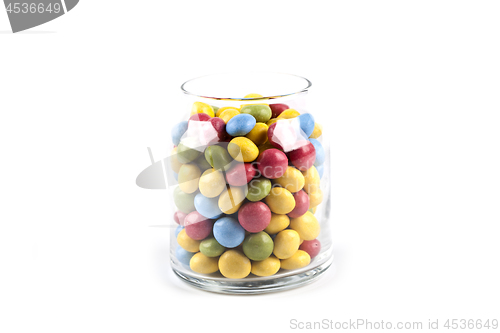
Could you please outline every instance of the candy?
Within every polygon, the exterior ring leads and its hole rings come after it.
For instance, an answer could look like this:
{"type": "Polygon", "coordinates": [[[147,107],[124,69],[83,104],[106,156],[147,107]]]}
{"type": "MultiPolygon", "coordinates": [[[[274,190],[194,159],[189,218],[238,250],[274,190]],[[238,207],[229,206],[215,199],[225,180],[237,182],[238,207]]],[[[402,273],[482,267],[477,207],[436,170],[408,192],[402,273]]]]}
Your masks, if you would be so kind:
{"type": "Polygon", "coordinates": [[[208,169],[211,169],[212,167],[208,162],[205,157],[204,154],[200,154],[192,163],[198,166],[200,170],[200,171],[204,172],[208,169]]]}
{"type": "Polygon", "coordinates": [[[302,244],[300,245],[299,249],[304,251],[308,253],[311,259],[317,256],[319,253],[321,249],[321,244],[319,240],[315,239],[311,240],[304,240],[302,244]]]}
{"type": "Polygon", "coordinates": [[[252,93],[245,95],[244,98],[249,98],[247,99],[254,98],[262,98],[263,96],[259,94],[253,93],[252,93]]]}
{"type": "Polygon", "coordinates": [[[184,223],[186,234],[191,238],[195,240],[202,240],[206,238],[211,233],[213,225],[212,221],[209,220],[198,212],[197,211],[193,211],[186,216],[184,223]]]}
{"type": "Polygon", "coordinates": [[[190,268],[195,272],[202,274],[209,274],[217,272],[219,270],[218,265],[218,258],[207,257],[204,253],[199,252],[192,257],[190,261],[190,268]]]}
{"type": "Polygon", "coordinates": [[[265,229],[269,224],[271,219],[271,212],[268,206],[264,203],[259,201],[260,202],[250,202],[246,203],[239,209],[238,214],[238,220],[242,227],[246,230],[252,233],[256,233],[261,231],[265,229]]]}
{"type": "Polygon", "coordinates": [[[181,142],[177,147],[177,159],[179,162],[184,164],[189,163],[195,160],[200,154],[200,152],[185,145],[181,142]]]}
{"type": "Polygon", "coordinates": [[[175,238],[177,239],[178,236],[181,230],[185,229],[184,228],[183,226],[179,225],[178,227],[177,225],[177,229],[176,227],[174,234],[175,232],[175,238]]]}
{"type": "Polygon", "coordinates": [[[269,106],[272,112],[272,118],[277,118],[281,113],[290,108],[285,104],[280,104],[276,103],[278,104],[270,104],[269,106]]]}
{"type": "Polygon", "coordinates": [[[192,258],[195,253],[184,250],[181,246],[177,246],[176,249],[175,254],[178,261],[182,264],[186,266],[189,266],[191,258],[192,258]]]}
{"type": "Polygon", "coordinates": [[[287,190],[283,188],[279,187],[275,187],[271,189],[271,190],[268,196],[264,199],[266,203],[269,207],[272,212],[278,214],[287,214],[291,212],[295,207],[295,201],[293,195],[287,190]]]}
{"type": "Polygon", "coordinates": [[[174,189],[173,194],[173,196],[174,202],[178,209],[184,213],[188,214],[193,211],[195,210],[194,203],[194,199],[195,195],[194,194],[190,194],[183,192],[178,186],[174,189]]]}
{"type": "Polygon", "coordinates": [[[188,122],[186,121],[182,121],[174,126],[171,131],[172,141],[175,146],[179,145],[182,135],[185,133],[188,127],[188,122]]]}
{"type": "Polygon", "coordinates": [[[254,117],[248,114],[238,114],[233,117],[227,122],[226,127],[226,131],[229,135],[234,136],[243,136],[247,134],[255,127],[256,121],[254,117]]]}
{"type": "Polygon", "coordinates": [[[290,119],[298,117],[300,114],[299,112],[294,109],[289,109],[282,111],[278,117],[277,115],[277,119],[290,119]]]}
{"type": "Polygon", "coordinates": [[[299,169],[299,170],[304,171],[310,168],[314,164],[316,157],[315,149],[312,143],[304,140],[299,148],[292,150],[289,154],[289,158],[293,165],[299,169]]]}
{"type": "Polygon", "coordinates": [[[223,119],[215,117],[209,120],[215,130],[216,130],[219,141],[222,141],[226,139],[227,138],[226,125],[226,124],[223,119]]]}
{"type": "Polygon", "coordinates": [[[258,169],[263,177],[271,179],[275,179],[281,177],[285,172],[288,166],[288,158],[284,153],[275,148],[263,151],[259,156],[257,160],[258,165],[258,169]]]}
{"type": "Polygon", "coordinates": [[[275,122],[271,124],[268,124],[268,140],[270,144],[279,149],[282,150],[283,148],[278,141],[279,141],[277,137],[276,139],[274,136],[274,132],[277,125],[277,122],[275,122]]]}
{"type": "Polygon", "coordinates": [[[203,216],[208,219],[215,219],[219,218],[222,214],[222,212],[218,206],[218,197],[209,198],[200,193],[195,196],[194,203],[195,207],[198,212],[203,216]]]}
{"type": "Polygon", "coordinates": [[[254,117],[257,122],[267,122],[271,117],[272,113],[271,109],[269,105],[263,104],[250,104],[252,105],[247,105],[243,106],[240,110],[241,114],[248,114],[254,117]]]}
{"type": "Polygon", "coordinates": [[[290,222],[290,228],[296,231],[299,235],[301,239],[306,240],[312,240],[319,236],[320,230],[320,226],[318,221],[314,215],[310,212],[308,210],[305,214],[300,217],[296,218],[292,218],[290,222]]]}
{"type": "Polygon", "coordinates": [[[224,217],[217,220],[214,225],[213,230],[213,234],[218,243],[227,248],[232,248],[236,247],[242,243],[245,237],[245,231],[242,227],[237,220],[231,217],[224,217]]]}
{"type": "Polygon", "coordinates": [[[201,253],[202,253],[208,257],[217,257],[221,255],[225,250],[225,246],[224,248],[213,236],[202,241],[201,242],[199,248],[201,253]]]}
{"type": "Polygon", "coordinates": [[[221,170],[228,171],[231,166],[232,159],[229,155],[226,149],[221,146],[217,145],[213,145],[206,148],[204,154],[206,159],[211,166],[216,170],[221,170]]]}
{"type": "Polygon", "coordinates": [[[313,208],[317,206],[322,202],[323,198],[323,194],[321,189],[319,188],[318,188],[313,191],[309,193],[309,202],[310,200],[309,208],[313,208]]]}
{"type": "Polygon", "coordinates": [[[205,103],[197,101],[198,102],[194,102],[191,111],[191,115],[193,115],[199,113],[204,113],[210,116],[210,117],[214,117],[214,112],[213,108],[209,105],[205,103]]]}
{"type": "Polygon", "coordinates": [[[273,118],[271,119],[267,122],[266,123],[266,124],[268,127],[273,124],[277,122],[278,120],[277,118],[273,118]]]}
{"type": "Polygon", "coordinates": [[[315,191],[319,188],[320,184],[320,177],[316,167],[312,166],[309,169],[303,172],[305,182],[304,186],[304,190],[306,193],[310,193],[315,191]]]}
{"type": "Polygon", "coordinates": [[[303,215],[308,211],[310,203],[308,194],[305,191],[301,190],[293,194],[295,201],[295,208],[287,215],[292,218],[297,218],[303,215]]]}
{"type": "Polygon", "coordinates": [[[254,142],[254,144],[258,146],[263,144],[267,141],[267,137],[268,127],[265,123],[257,123],[254,127],[246,136],[249,139],[254,142]]]}
{"type": "Polygon", "coordinates": [[[191,252],[198,252],[201,241],[192,239],[187,234],[185,228],[181,230],[177,236],[177,243],[185,250],[191,252]]]}
{"type": "Polygon", "coordinates": [[[170,165],[172,170],[174,173],[178,173],[182,165],[183,164],[179,162],[177,156],[177,147],[175,147],[171,152],[171,156],[169,157],[170,161],[170,165]]]}
{"type": "Polygon", "coordinates": [[[213,118],[209,115],[205,113],[199,113],[191,115],[188,121],[208,121],[213,118]]]}
{"type": "Polygon", "coordinates": [[[248,188],[248,192],[246,196],[246,198],[250,201],[254,202],[259,201],[265,198],[269,193],[271,189],[272,185],[270,180],[262,177],[262,178],[255,179],[250,182],[248,188]]]}
{"type": "Polygon", "coordinates": [[[277,258],[282,259],[286,259],[291,257],[298,249],[300,245],[300,237],[298,233],[293,230],[287,229],[279,232],[276,236],[274,240],[274,246],[273,253],[277,258]]]}
{"type": "Polygon", "coordinates": [[[252,141],[245,137],[236,137],[230,141],[228,147],[228,151],[231,156],[237,161],[242,162],[251,162],[255,160],[259,155],[259,151],[256,145],[252,141]]]}
{"type": "Polygon", "coordinates": [[[202,174],[199,180],[199,189],[201,194],[208,198],[214,198],[220,195],[222,191],[226,189],[226,184],[223,173],[217,170],[213,169],[208,169],[202,174]]]}
{"type": "Polygon", "coordinates": [[[284,174],[280,177],[273,180],[273,183],[277,184],[293,193],[299,191],[303,188],[305,182],[303,174],[298,170],[294,167],[288,166],[284,174]]]}
{"type": "Polygon", "coordinates": [[[314,119],[312,115],[308,113],[307,113],[300,115],[296,118],[298,118],[300,123],[300,127],[307,137],[311,137],[310,136],[313,132],[315,124],[314,119]]]}
{"type": "Polygon", "coordinates": [[[246,187],[231,187],[231,188],[224,190],[219,197],[218,201],[218,205],[222,212],[226,214],[232,214],[237,212],[245,198],[246,194],[246,187]]]}
{"type": "Polygon", "coordinates": [[[324,165],[320,165],[316,167],[320,180],[323,176],[324,172],[324,165]]]}
{"type": "Polygon", "coordinates": [[[235,109],[227,109],[221,113],[219,117],[223,120],[225,124],[226,124],[235,116],[240,114],[239,110],[235,109]]]}
{"type": "Polygon", "coordinates": [[[197,165],[191,164],[185,164],[181,166],[178,177],[179,187],[183,192],[188,193],[192,193],[197,191],[198,187],[199,179],[201,174],[200,170],[197,165]]]}
{"type": "Polygon", "coordinates": [[[247,236],[243,242],[242,247],[244,253],[249,259],[257,261],[263,260],[267,258],[271,255],[273,251],[274,245],[272,238],[265,232],[261,231],[261,232],[251,234],[247,236]]]}
{"type": "Polygon", "coordinates": [[[288,270],[299,269],[309,265],[311,259],[308,253],[304,251],[300,250],[298,250],[289,258],[282,260],[281,261],[281,268],[284,269],[288,270]]]}
{"type": "Polygon", "coordinates": [[[184,226],[184,221],[187,214],[181,211],[176,211],[174,214],[174,221],[181,226],[184,226]]]}
{"type": "Polygon", "coordinates": [[[311,135],[310,134],[310,138],[314,138],[315,139],[319,138],[322,134],[322,126],[320,124],[316,123],[315,124],[314,129],[311,135]]]}
{"type": "Polygon", "coordinates": [[[249,259],[241,252],[237,250],[228,250],[220,256],[218,264],[221,274],[227,278],[236,279],[244,278],[250,274],[251,268],[251,263],[249,259]]]}
{"type": "Polygon", "coordinates": [[[315,149],[316,156],[314,164],[316,167],[321,165],[325,162],[325,158],[326,158],[324,149],[322,145],[318,140],[314,139],[312,139],[308,140],[312,143],[315,149]]]}
{"type": "Polygon", "coordinates": [[[228,107],[222,107],[218,109],[216,113],[216,117],[220,117],[221,113],[227,110],[235,110],[239,112],[239,108],[230,106],[228,107]]]}
{"type": "Polygon", "coordinates": [[[226,177],[227,183],[233,186],[241,186],[245,185],[253,179],[257,172],[253,165],[250,163],[235,163],[237,164],[226,173],[226,177]]]}
{"type": "Polygon", "coordinates": [[[267,258],[261,261],[254,261],[252,262],[251,273],[255,275],[263,277],[270,276],[275,274],[279,271],[280,267],[280,260],[274,256],[272,255],[267,258]]]}
{"type": "Polygon", "coordinates": [[[289,226],[290,220],[288,216],[284,214],[276,214],[272,213],[271,219],[269,225],[263,230],[269,234],[275,234],[285,229],[289,226]]]}

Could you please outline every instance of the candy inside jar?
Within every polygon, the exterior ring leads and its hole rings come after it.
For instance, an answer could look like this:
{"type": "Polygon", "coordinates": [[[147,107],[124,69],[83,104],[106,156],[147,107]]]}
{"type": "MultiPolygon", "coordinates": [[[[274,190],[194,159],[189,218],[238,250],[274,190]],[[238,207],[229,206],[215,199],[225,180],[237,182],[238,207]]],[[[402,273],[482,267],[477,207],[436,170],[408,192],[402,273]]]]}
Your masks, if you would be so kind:
{"type": "Polygon", "coordinates": [[[303,78],[308,83],[307,87],[286,95],[262,95],[255,93],[228,98],[201,96],[185,91],[192,98],[190,108],[185,113],[185,119],[174,125],[171,132],[173,148],[167,172],[177,181],[169,185],[175,210],[173,220],[179,225],[171,242],[172,268],[181,278],[195,286],[217,292],[236,293],[255,293],[286,289],[307,283],[327,269],[331,262],[331,241],[328,224],[329,204],[329,178],[325,170],[329,168],[328,150],[323,143],[323,128],[311,113],[304,107],[303,96],[311,83],[303,78]]]}

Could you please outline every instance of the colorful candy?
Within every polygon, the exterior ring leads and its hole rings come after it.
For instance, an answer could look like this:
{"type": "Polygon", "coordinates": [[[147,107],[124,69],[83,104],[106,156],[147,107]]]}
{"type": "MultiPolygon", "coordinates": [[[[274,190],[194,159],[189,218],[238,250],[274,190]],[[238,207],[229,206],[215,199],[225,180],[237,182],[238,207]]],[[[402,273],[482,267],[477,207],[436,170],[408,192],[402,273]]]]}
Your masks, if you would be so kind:
{"type": "Polygon", "coordinates": [[[297,218],[292,218],[290,222],[290,227],[298,233],[301,239],[306,240],[312,240],[319,236],[320,230],[320,226],[318,221],[315,216],[311,212],[307,211],[305,214],[297,218]]]}
{"type": "Polygon", "coordinates": [[[226,177],[227,183],[233,186],[241,186],[245,185],[253,179],[257,173],[255,167],[250,163],[235,163],[237,164],[226,173],[226,177]]]}
{"type": "Polygon", "coordinates": [[[179,145],[182,135],[185,133],[188,127],[188,121],[182,121],[174,126],[171,131],[172,141],[175,146],[179,145]]]}
{"type": "Polygon", "coordinates": [[[281,151],[273,148],[274,149],[268,149],[262,152],[259,156],[257,160],[258,169],[263,177],[271,179],[275,179],[281,177],[285,172],[288,167],[288,159],[286,155],[281,151]]]}
{"type": "Polygon", "coordinates": [[[173,196],[174,202],[178,209],[184,213],[187,214],[195,210],[194,203],[194,199],[195,195],[193,194],[186,193],[181,190],[179,186],[174,189],[173,196]]]}
{"type": "Polygon", "coordinates": [[[300,123],[300,127],[307,137],[311,137],[310,136],[313,132],[315,125],[314,119],[312,115],[308,113],[304,113],[306,114],[302,114],[297,117],[298,118],[300,123]]]}
{"type": "Polygon", "coordinates": [[[267,258],[263,260],[259,261],[252,261],[251,268],[251,273],[255,275],[264,277],[267,276],[271,276],[275,274],[279,271],[280,267],[280,260],[274,256],[272,255],[267,258]]]}
{"type": "Polygon", "coordinates": [[[223,214],[218,205],[218,197],[209,198],[200,193],[197,193],[194,200],[194,205],[197,212],[198,212],[203,216],[208,219],[215,219],[219,218],[223,214]]]}
{"type": "Polygon", "coordinates": [[[258,146],[264,144],[267,140],[268,125],[264,123],[256,123],[252,130],[245,136],[250,140],[255,143],[254,144],[258,146]]]}
{"type": "Polygon", "coordinates": [[[292,164],[300,170],[304,171],[310,168],[314,163],[316,158],[316,154],[315,149],[313,145],[310,141],[305,140],[301,142],[301,143],[299,148],[292,150],[289,154],[289,158],[292,164]]]}
{"type": "Polygon", "coordinates": [[[264,123],[271,119],[272,112],[270,107],[268,106],[270,105],[262,104],[249,104],[251,105],[246,105],[242,107],[240,111],[242,115],[243,114],[248,114],[254,117],[257,122],[262,122],[264,123]]]}
{"type": "Polygon", "coordinates": [[[198,252],[199,250],[199,246],[201,242],[200,240],[195,240],[189,237],[186,232],[185,228],[181,230],[177,236],[177,243],[185,250],[189,252],[198,252]]]}
{"type": "Polygon", "coordinates": [[[262,231],[261,232],[249,234],[243,242],[242,247],[244,253],[248,258],[252,260],[257,261],[263,260],[267,258],[273,253],[274,244],[272,239],[266,232],[262,231]]]}
{"type": "Polygon", "coordinates": [[[249,232],[254,233],[259,232],[263,230],[269,225],[271,218],[271,211],[268,206],[264,203],[259,201],[260,202],[250,202],[246,203],[239,209],[238,214],[238,220],[242,227],[249,232]]]}
{"type": "Polygon", "coordinates": [[[319,240],[315,239],[311,240],[304,240],[300,246],[299,249],[304,251],[308,253],[311,259],[317,256],[319,253],[321,249],[321,244],[319,240]]]}
{"type": "Polygon", "coordinates": [[[277,184],[293,193],[300,191],[304,186],[305,180],[303,174],[297,169],[288,165],[284,174],[280,177],[273,180],[273,183],[277,184]]]}
{"type": "Polygon", "coordinates": [[[212,231],[213,225],[212,221],[209,220],[197,211],[193,211],[186,216],[184,223],[186,234],[191,238],[195,240],[202,240],[209,236],[212,231]]]}
{"type": "Polygon", "coordinates": [[[272,185],[271,181],[266,178],[262,177],[257,179],[253,179],[248,185],[248,192],[246,196],[246,197],[249,201],[256,202],[261,200],[265,198],[269,193],[271,191],[272,185]]]}
{"type": "Polygon", "coordinates": [[[300,236],[295,230],[287,229],[279,232],[276,236],[274,240],[274,247],[273,252],[276,257],[280,259],[286,259],[291,257],[298,249],[300,245],[300,236]]]}
{"type": "Polygon", "coordinates": [[[314,164],[317,167],[323,164],[325,161],[326,155],[325,157],[325,152],[322,145],[318,140],[314,139],[312,139],[308,140],[312,143],[315,149],[316,157],[314,164]]]}
{"type": "Polygon", "coordinates": [[[295,205],[294,209],[287,215],[291,218],[296,218],[300,217],[306,213],[310,207],[310,202],[308,194],[305,191],[301,190],[293,194],[293,196],[295,201],[295,205]]]}
{"type": "Polygon", "coordinates": [[[233,158],[237,161],[242,162],[251,162],[255,160],[259,155],[259,151],[256,145],[252,141],[245,137],[236,137],[230,141],[228,147],[228,151],[232,158],[233,158]]]}
{"type": "Polygon", "coordinates": [[[251,263],[249,259],[241,252],[237,250],[232,250],[225,251],[220,257],[218,263],[218,267],[222,275],[227,278],[236,279],[240,279],[245,277],[249,275],[251,270],[251,263]]]}
{"type": "Polygon", "coordinates": [[[219,196],[222,192],[222,191],[226,189],[226,184],[223,173],[217,170],[213,169],[208,169],[202,174],[199,180],[199,190],[205,197],[210,198],[215,198],[219,196]]]}
{"type": "Polygon", "coordinates": [[[201,175],[201,171],[200,171],[199,167],[194,164],[183,164],[179,171],[178,177],[179,187],[183,192],[188,193],[192,193],[198,190],[199,179],[201,175]]]}
{"type": "Polygon", "coordinates": [[[209,257],[201,252],[197,252],[190,260],[190,268],[195,272],[202,274],[209,274],[217,272],[219,270],[218,263],[218,258],[209,257]]]}
{"type": "Polygon", "coordinates": [[[304,251],[300,250],[297,250],[291,257],[284,260],[281,260],[281,268],[284,269],[288,270],[299,269],[309,265],[311,259],[308,253],[304,251]]]}
{"type": "Polygon", "coordinates": [[[270,104],[269,106],[272,112],[272,118],[276,118],[284,111],[290,108],[285,104],[280,104],[276,103],[278,104],[270,104]]]}
{"type": "Polygon", "coordinates": [[[207,238],[202,241],[201,242],[199,248],[200,252],[209,257],[217,257],[221,255],[225,250],[225,247],[224,247],[213,237],[209,238],[207,238]]]}
{"type": "Polygon", "coordinates": [[[242,243],[245,237],[245,230],[239,223],[236,219],[229,217],[224,217],[217,220],[214,225],[213,230],[214,236],[218,243],[227,248],[232,248],[236,247],[242,243]]]}
{"type": "Polygon", "coordinates": [[[275,187],[271,189],[269,195],[265,199],[266,204],[267,204],[272,212],[278,214],[287,214],[291,212],[295,207],[295,201],[293,196],[289,190],[279,187],[275,187]]]}
{"type": "Polygon", "coordinates": [[[210,116],[210,117],[214,117],[215,116],[213,108],[209,105],[205,103],[196,101],[198,102],[194,102],[192,107],[191,114],[192,115],[199,113],[204,113],[210,116]]]}
{"type": "Polygon", "coordinates": [[[226,214],[231,214],[236,213],[241,206],[245,198],[246,194],[246,188],[240,187],[231,187],[231,188],[224,190],[219,197],[218,201],[218,205],[221,211],[226,214]]]}
{"type": "Polygon", "coordinates": [[[192,258],[195,253],[184,250],[181,246],[177,246],[175,253],[177,259],[180,263],[189,267],[191,258],[192,258]]]}
{"type": "Polygon", "coordinates": [[[231,166],[232,159],[229,155],[228,151],[223,147],[219,145],[213,145],[206,148],[204,154],[206,159],[211,166],[216,170],[220,170],[227,171],[231,166]]]}
{"type": "MultiPolygon", "coordinates": [[[[253,129],[256,124],[256,120],[252,115],[246,114],[241,113],[232,117],[226,124],[226,131],[229,135],[234,136],[243,136],[249,133],[253,129]]],[[[228,112],[227,110],[224,112],[228,112]]]]}
{"type": "Polygon", "coordinates": [[[276,214],[272,213],[271,219],[269,225],[263,230],[269,234],[276,234],[285,229],[289,226],[290,220],[288,216],[284,214],[276,214]]]}

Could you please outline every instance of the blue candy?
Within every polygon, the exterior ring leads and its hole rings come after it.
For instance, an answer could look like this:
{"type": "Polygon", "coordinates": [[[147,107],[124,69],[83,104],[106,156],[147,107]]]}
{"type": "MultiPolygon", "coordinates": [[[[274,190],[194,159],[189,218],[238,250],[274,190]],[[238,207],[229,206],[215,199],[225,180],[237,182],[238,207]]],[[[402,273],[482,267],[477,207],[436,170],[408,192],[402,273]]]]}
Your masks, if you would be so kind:
{"type": "Polygon", "coordinates": [[[185,229],[183,228],[185,227],[178,225],[175,231],[175,237],[177,238],[178,235],[182,229],[185,229]]]}
{"type": "Polygon", "coordinates": [[[320,179],[322,178],[324,171],[324,165],[319,165],[321,166],[317,166],[316,168],[318,172],[320,179]]]}
{"type": "Polygon", "coordinates": [[[252,115],[248,114],[238,114],[229,120],[226,126],[226,131],[229,135],[234,136],[243,136],[249,133],[253,129],[256,124],[256,119],[252,115]]]}
{"type": "Polygon", "coordinates": [[[223,217],[216,221],[213,228],[213,234],[216,240],[223,246],[229,248],[233,248],[241,244],[245,237],[245,230],[238,221],[232,218],[228,217],[223,217]]]}
{"type": "Polygon", "coordinates": [[[175,146],[179,145],[181,138],[187,130],[188,126],[188,121],[182,121],[174,126],[172,129],[171,133],[172,137],[172,141],[175,146]]]}
{"type": "Polygon", "coordinates": [[[215,219],[219,218],[223,214],[218,205],[218,197],[212,198],[208,198],[198,192],[194,199],[194,205],[196,209],[200,214],[209,219],[215,219]]]}
{"type": "Polygon", "coordinates": [[[314,129],[315,123],[314,119],[312,115],[308,113],[304,113],[306,114],[302,114],[297,117],[299,120],[301,129],[303,130],[307,137],[310,137],[314,129]]]}
{"type": "Polygon", "coordinates": [[[175,253],[176,257],[180,263],[189,267],[191,258],[196,253],[186,251],[186,250],[179,246],[177,246],[175,253]]]}
{"type": "Polygon", "coordinates": [[[322,145],[318,140],[314,139],[311,138],[310,141],[313,145],[315,149],[316,153],[316,158],[314,164],[317,167],[321,165],[325,162],[325,153],[324,149],[322,145]]]}
{"type": "Polygon", "coordinates": [[[174,177],[177,182],[178,180],[178,173],[173,172],[174,177]]]}

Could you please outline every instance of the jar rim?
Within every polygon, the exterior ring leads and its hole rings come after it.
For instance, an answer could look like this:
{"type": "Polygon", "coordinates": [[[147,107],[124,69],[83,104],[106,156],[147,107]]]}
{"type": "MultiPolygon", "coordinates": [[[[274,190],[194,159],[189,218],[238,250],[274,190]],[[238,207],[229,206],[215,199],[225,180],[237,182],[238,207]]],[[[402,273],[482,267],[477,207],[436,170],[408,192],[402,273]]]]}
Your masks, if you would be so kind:
{"type": "MultiPolygon", "coordinates": [[[[278,72],[253,72],[232,72],[209,74],[193,78],[184,82],[180,88],[184,94],[195,97],[219,100],[242,101],[255,101],[275,99],[307,92],[312,85],[311,81],[304,77],[298,75],[278,72]],[[260,97],[243,98],[243,94],[234,97],[236,91],[244,89],[246,83],[248,87],[252,87],[250,78],[257,79],[261,79],[265,85],[270,86],[274,85],[273,90],[269,89],[260,97]],[[226,92],[219,88],[221,90],[214,89],[214,84],[209,85],[210,82],[225,80],[230,81],[231,89],[226,92]],[[236,78],[245,78],[243,81],[236,78]],[[207,85],[203,88],[203,84],[207,85]]],[[[245,95],[249,93],[259,93],[259,91],[252,91],[252,88],[247,88],[245,95]]],[[[258,89],[262,89],[260,85],[258,89]]]]}

